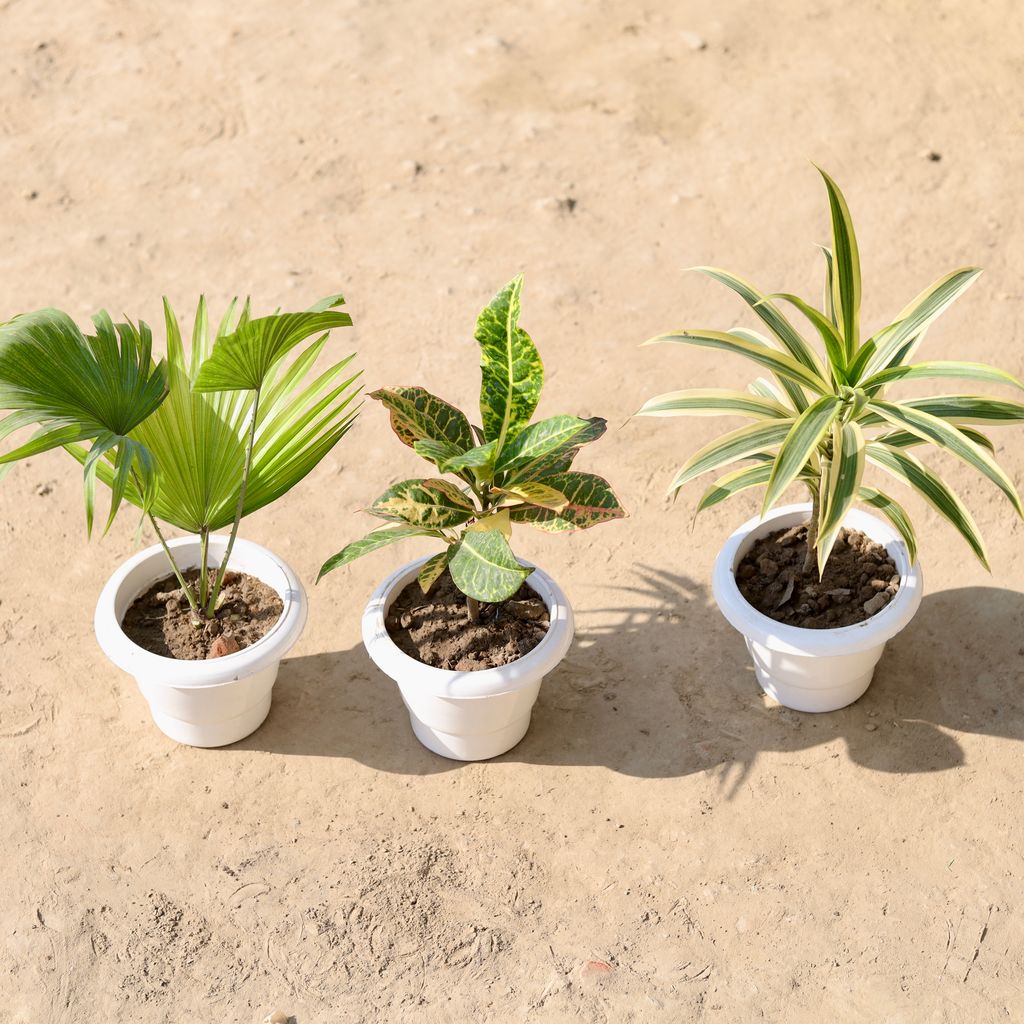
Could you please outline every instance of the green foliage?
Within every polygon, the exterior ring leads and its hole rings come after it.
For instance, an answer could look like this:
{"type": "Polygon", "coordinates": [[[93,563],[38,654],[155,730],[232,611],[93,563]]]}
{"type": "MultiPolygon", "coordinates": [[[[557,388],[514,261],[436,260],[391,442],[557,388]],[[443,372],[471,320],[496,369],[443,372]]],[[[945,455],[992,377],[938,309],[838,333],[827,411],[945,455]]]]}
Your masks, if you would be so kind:
{"type": "MultiPolygon", "coordinates": [[[[31,441],[0,458],[2,463],[62,445],[84,466],[87,523],[92,524],[96,479],[112,489],[110,523],[123,498],[157,519],[202,538],[231,525],[233,540],[241,518],[279,498],[305,477],[347,432],[355,416],[356,376],[348,373],[349,356],[313,378],[311,372],[332,327],[349,325],[349,315],[332,311],[342,300],[334,295],[310,311],[251,319],[248,301],[238,310],[233,302],[216,329],[210,327],[205,299],[199,301],[188,349],[172,307],[164,300],[167,359],[153,365],[150,328],[144,323],[112,323],[105,311],[95,317],[97,336],[84,338],[67,315],[51,309],[21,316],[0,327],[0,408],[14,410],[0,424],[0,438],[19,428],[37,424],[40,429],[31,441]],[[319,335],[292,360],[287,356],[313,335],[319,335]]],[[[216,593],[201,595],[212,613],[216,593]]],[[[205,602],[188,594],[197,608],[205,602]]]]}
{"type": "Polygon", "coordinates": [[[911,399],[890,399],[886,389],[900,381],[953,378],[1024,388],[1014,376],[982,363],[953,361],[911,362],[928,328],[978,277],[978,268],[961,268],[936,281],[906,306],[892,323],[863,341],[860,336],[861,273],[859,252],[849,208],[836,183],[822,171],[830,206],[833,246],[823,251],[827,263],[823,311],[790,293],[767,296],[733,274],[714,268],[697,268],[737,293],[769,329],[770,338],[742,328],[729,331],[680,330],[647,341],[709,347],[747,357],[773,374],[774,381],[758,378],[743,392],[708,389],[677,390],[651,399],[638,412],[644,416],[741,415],[756,421],[710,442],[686,462],[671,483],[670,494],[698,475],[747,459],[755,463],[729,472],[707,490],[698,505],[698,512],[750,488],[764,485],[763,514],[776,504],[791,483],[800,480],[812,493],[812,530],[819,572],[823,570],[848,510],[859,500],[879,510],[898,529],[914,559],[918,544],[906,511],[884,492],[862,484],[866,464],[879,468],[915,490],[955,527],[986,567],[986,551],[971,515],[945,482],[904,449],[929,444],[954,455],[992,481],[1023,517],[1024,507],[1011,480],[995,461],[991,440],[972,425],[991,426],[1024,420],[1024,403],[963,393],[911,399]],[[823,356],[802,335],[771,300],[787,302],[807,319],[821,343],[823,356]]]}
{"type": "Polygon", "coordinates": [[[481,427],[472,426],[464,413],[419,387],[386,387],[370,394],[389,410],[391,425],[400,440],[444,473],[453,474],[459,483],[441,479],[411,479],[391,486],[367,511],[390,522],[348,546],[323,564],[319,577],[372,551],[412,535],[441,539],[447,547],[423,566],[418,581],[427,593],[447,567],[457,587],[473,601],[495,603],[511,598],[532,570],[520,564],[509,545],[513,523],[525,523],[547,531],[579,530],[626,515],[607,481],[591,474],[569,471],[580,447],[599,438],[607,428],[604,419],[562,415],[530,423],[541,393],[544,368],[531,338],[518,324],[522,283],[521,275],[500,291],[479,316],[475,336],[481,350],[481,427]]]}

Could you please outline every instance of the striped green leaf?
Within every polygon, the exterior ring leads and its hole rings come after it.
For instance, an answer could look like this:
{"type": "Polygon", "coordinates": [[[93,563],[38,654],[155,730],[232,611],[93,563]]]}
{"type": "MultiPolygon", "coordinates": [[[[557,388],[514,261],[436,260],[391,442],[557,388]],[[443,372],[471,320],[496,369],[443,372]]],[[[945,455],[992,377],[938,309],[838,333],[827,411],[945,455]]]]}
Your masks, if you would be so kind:
{"type": "Polygon", "coordinates": [[[952,361],[929,361],[917,364],[894,366],[875,374],[862,382],[861,387],[865,389],[882,387],[900,380],[941,379],[961,379],[1009,385],[1024,390],[1024,386],[1018,378],[995,367],[980,363],[952,361]]]}
{"type": "Polygon", "coordinates": [[[509,511],[512,522],[528,524],[550,532],[558,532],[586,529],[598,524],[625,517],[625,513],[607,480],[593,474],[578,472],[568,472],[547,477],[545,483],[564,495],[566,502],[560,510],[539,507],[513,508],[509,511]]]}
{"type": "MultiPolygon", "coordinates": [[[[329,309],[316,311],[276,314],[244,321],[233,332],[220,337],[193,383],[193,388],[199,392],[256,390],[262,387],[271,370],[280,359],[299,344],[314,335],[353,324],[348,314],[329,309]]],[[[338,305],[343,300],[334,295],[338,305]]]]}
{"type": "Polygon", "coordinates": [[[473,532],[466,532],[451,553],[449,568],[453,581],[462,593],[480,602],[498,603],[513,597],[533,570],[520,564],[516,559],[504,535],[498,529],[473,532]]]}
{"type": "Polygon", "coordinates": [[[762,419],[783,418],[792,417],[792,411],[774,399],[727,389],[686,389],[667,393],[648,400],[635,415],[658,417],[688,415],[744,415],[762,419]]]}
{"type": "Polygon", "coordinates": [[[433,556],[422,566],[417,578],[422,592],[427,595],[448,566],[451,554],[451,547],[446,547],[445,550],[433,556]]]}
{"type": "Polygon", "coordinates": [[[830,322],[838,329],[839,324],[834,302],[834,259],[832,251],[828,247],[818,246],[824,257],[826,268],[823,295],[823,309],[830,322]]]}
{"type": "Polygon", "coordinates": [[[1005,424],[1024,420],[1024,404],[1010,400],[994,399],[982,396],[956,395],[944,395],[927,398],[913,399],[900,403],[903,408],[911,408],[930,415],[960,423],[991,424],[1005,424]]]}
{"type": "Polygon", "coordinates": [[[349,544],[323,564],[317,576],[317,583],[326,574],[349,563],[362,556],[404,539],[423,536],[440,536],[435,532],[408,525],[388,525],[375,530],[363,538],[349,544]]]}
{"type": "Polygon", "coordinates": [[[1013,483],[987,450],[973,442],[957,428],[943,419],[904,405],[878,401],[872,401],[868,407],[894,425],[915,434],[949,452],[980,472],[998,486],[1009,499],[1019,514],[1024,518],[1024,507],[1013,483]]]}
{"type": "Polygon", "coordinates": [[[842,406],[842,399],[837,396],[823,396],[806,409],[792,426],[782,444],[768,484],[762,509],[762,515],[767,513],[804,468],[838,415],[842,406]]]}
{"type": "Polygon", "coordinates": [[[836,385],[845,383],[844,369],[846,364],[846,356],[843,340],[836,326],[831,320],[800,297],[790,293],[778,293],[772,297],[783,299],[796,307],[808,319],[818,332],[823,342],[827,354],[829,367],[836,385]]]}
{"type": "Polygon", "coordinates": [[[708,487],[698,503],[696,513],[706,510],[747,489],[767,484],[772,472],[772,464],[770,461],[744,467],[727,474],[708,487]]]}
{"type": "Polygon", "coordinates": [[[400,521],[419,528],[436,530],[455,527],[470,521],[476,514],[473,504],[454,484],[442,479],[410,479],[394,485],[378,498],[368,510],[372,514],[389,520],[400,521]]]}
{"type": "MultiPolygon", "coordinates": [[[[915,447],[927,443],[924,438],[906,431],[898,430],[874,438],[890,447],[901,448],[915,447]]],[[[975,443],[993,453],[995,449],[991,440],[981,432],[963,424],[955,423],[957,429],[975,443]]]]}
{"type": "Polygon", "coordinates": [[[820,515],[816,547],[819,576],[823,575],[825,566],[840,532],[845,517],[857,499],[861,486],[865,464],[866,448],[862,431],[856,422],[841,423],[833,422],[832,427],[832,457],[826,464],[826,470],[822,480],[820,515]]]}
{"type": "Polygon", "coordinates": [[[864,376],[872,376],[906,358],[912,348],[910,344],[970,286],[981,272],[978,268],[969,267],[956,270],[937,281],[915,298],[900,314],[896,321],[869,342],[870,358],[864,368],[864,376]]]}
{"type": "Polygon", "coordinates": [[[868,460],[888,472],[913,488],[941,515],[953,525],[965,540],[985,568],[989,568],[986,551],[973,517],[955,493],[935,474],[909,453],[890,448],[877,442],[867,442],[866,452],[868,460]]]}
{"type": "Polygon", "coordinates": [[[680,469],[670,485],[668,493],[673,494],[688,482],[701,474],[749,457],[765,448],[780,444],[785,440],[793,424],[792,420],[751,423],[714,440],[694,454],[680,469]]]}
{"type": "Polygon", "coordinates": [[[710,348],[744,356],[776,373],[780,377],[804,386],[820,394],[828,393],[830,388],[818,373],[809,369],[791,356],[733,333],[710,331],[681,331],[660,335],[646,341],[644,345],[667,343],[682,344],[710,348]]]}
{"type": "Polygon", "coordinates": [[[874,488],[868,487],[861,487],[858,494],[859,500],[881,511],[898,531],[907,547],[911,566],[917,561],[917,546],[916,535],[911,520],[902,506],[886,494],[874,488]]]}
{"type": "Polygon", "coordinates": [[[450,448],[453,455],[465,452],[475,444],[468,419],[460,410],[420,387],[393,387],[377,389],[368,396],[380,402],[390,411],[391,426],[401,441],[412,448],[416,441],[424,440],[442,444],[450,448]]]}
{"type": "Polygon", "coordinates": [[[530,336],[518,326],[523,278],[520,274],[496,295],[478,318],[475,335],[481,351],[482,386],[480,403],[485,441],[495,441],[498,453],[529,423],[537,404],[544,379],[542,362],[530,336]]]}
{"type": "Polygon", "coordinates": [[[743,299],[796,361],[800,363],[818,377],[824,377],[825,371],[818,356],[768,296],[734,274],[719,268],[704,266],[693,269],[727,286],[743,299]]]}
{"type": "Polygon", "coordinates": [[[832,293],[834,309],[838,320],[838,329],[844,343],[847,364],[853,357],[859,343],[859,315],[861,300],[861,277],[859,251],[851,216],[843,194],[830,176],[822,169],[818,168],[827,188],[831,214],[833,243],[832,293]]]}
{"type": "MultiPolygon", "coordinates": [[[[796,411],[801,412],[808,406],[809,402],[802,386],[786,376],[774,373],[778,384],[796,411]]],[[[731,329],[726,333],[754,345],[772,350],[772,346],[766,337],[750,329],[737,327],[731,329]]]]}

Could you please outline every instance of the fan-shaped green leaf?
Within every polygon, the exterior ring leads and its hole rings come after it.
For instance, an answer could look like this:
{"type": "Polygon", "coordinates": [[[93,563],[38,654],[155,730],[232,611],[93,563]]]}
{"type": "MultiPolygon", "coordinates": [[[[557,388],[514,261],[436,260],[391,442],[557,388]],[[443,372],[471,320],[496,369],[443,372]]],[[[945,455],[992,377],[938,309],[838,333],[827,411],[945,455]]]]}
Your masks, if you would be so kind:
{"type": "Polygon", "coordinates": [[[260,389],[272,367],[293,348],[314,334],[351,325],[351,317],[346,313],[324,310],[315,312],[284,313],[253,319],[239,325],[234,332],[218,339],[193,383],[193,387],[197,392],[252,390],[260,389]]]}

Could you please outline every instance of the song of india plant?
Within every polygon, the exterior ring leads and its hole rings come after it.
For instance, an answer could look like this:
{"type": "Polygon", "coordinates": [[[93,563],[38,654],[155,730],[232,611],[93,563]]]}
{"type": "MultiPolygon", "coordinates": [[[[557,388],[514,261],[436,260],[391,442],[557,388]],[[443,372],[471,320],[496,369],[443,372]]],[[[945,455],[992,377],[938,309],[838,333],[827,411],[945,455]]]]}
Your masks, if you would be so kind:
{"type": "Polygon", "coordinates": [[[788,292],[766,295],[730,272],[706,266],[697,269],[736,292],[767,327],[768,336],[742,327],[726,331],[681,329],[652,338],[644,344],[681,344],[741,355],[769,371],[773,379],[758,377],[745,390],[689,389],[662,394],[648,401],[638,412],[643,416],[738,415],[755,421],[716,438],[689,458],[671,481],[670,495],[700,475],[745,461],[709,486],[698,503],[698,513],[753,487],[765,487],[761,513],[766,515],[792,483],[802,482],[811,498],[804,572],[823,571],[849,510],[859,501],[874,507],[893,523],[914,562],[918,543],[909,515],[893,497],[864,480],[867,464],[908,485],[953,525],[987,569],[985,548],[972,514],[945,481],[918,458],[914,450],[928,445],[952,454],[996,484],[1020,516],[1024,511],[1014,484],[995,459],[993,443],[981,429],[1024,420],[1024,406],[1018,401],[957,392],[928,397],[898,398],[888,394],[892,385],[913,381],[957,379],[1024,388],[1016,376],[977,361],[914,360],[930,326],[978,277],[978,268],[962,267],[937,280],[906,306],[891,323],[865,339],[860,330],[861,279],[859,251],[847,202],[832,178],[822,170],[831,212],[833,247],[824,249],[825,277],[823,310],[788,292]],[[796,329],[774,300],[788,303],[803,315],[821,340],[820,352],[796,329]]]}

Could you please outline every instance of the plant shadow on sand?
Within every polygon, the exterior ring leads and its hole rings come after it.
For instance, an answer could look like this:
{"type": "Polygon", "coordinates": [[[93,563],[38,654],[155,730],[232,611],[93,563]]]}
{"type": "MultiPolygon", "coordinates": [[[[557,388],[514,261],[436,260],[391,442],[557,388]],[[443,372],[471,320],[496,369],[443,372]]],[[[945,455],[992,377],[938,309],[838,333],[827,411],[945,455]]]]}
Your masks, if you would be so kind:
{"type": "MultiPolygon", "coordinates": [[[[808,751],[841,737],[852,762],[881,773],[940,772],[964,764],[964,752],[952,731],[1024,739],[1024,709],[1019,700],[1018,674],[1024,647],[1024,595],[998,588],[970,587],[926,596],[914,622],[889,644],[868,693],[850,708],[824,715],[801,714],[782,708],[761,695],[742,639],[720,616],[705,588],[680,575],[638,565],[636,586],[621,589],[625,599],[618,607],[580,612],[576,640],[565,661],[545,679],[529,733],[517,747],[494,761],[565,766],[599,765],[635,777],[670,778],[713,769],[732,793],[744,780],[760,754],[808,751]]],[[[404,774],[429,774],[458,770],[460,764],[432,755],[414,739],[399,691],[358,648],[292,659],[282,664],[271,713],[263,728],[235,747],[295,755],[347,757],[383,771],[404,774]]],[[[818,760],[841,756],[831,745],[818,760]]]]}

